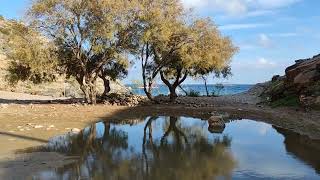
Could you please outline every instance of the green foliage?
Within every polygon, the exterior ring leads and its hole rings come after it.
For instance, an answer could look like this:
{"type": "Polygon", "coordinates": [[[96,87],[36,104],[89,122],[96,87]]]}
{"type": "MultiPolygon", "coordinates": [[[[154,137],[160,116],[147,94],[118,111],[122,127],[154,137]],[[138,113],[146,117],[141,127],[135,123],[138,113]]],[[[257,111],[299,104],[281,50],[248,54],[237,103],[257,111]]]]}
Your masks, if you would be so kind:
{"type": "Polygon", "coordinates": [[[8,44],[8,55],[15,61],[11,64],[9,80],[14,83],[20,80],[31,80],[37,83],[54,79],[53,74],[58,71],[76,79],[85,95],[87,102],[95,104],[96,91],[95,84],[98,77],[103,78],[107,76],[112,80],[124,78],[128,72],[128,54],[138,56],[141,61],[145,91],[151,95],[151,88],[156,78],[160,75],[162,81],[169,87],[171,94],[189,76],[195,77],[207,75],[213,73],[217,76],[225,77],[231,73],[229,65],[232,57],[237,50],[229,38],[222,35],[215,24],[209,19],[202,19],[196,18],[185,10],[180,0],[116,0],[104,0],[100,1],[92,0],[34,0],[28,12],[29,26],[21,24],[23,23],[12,22],[12,28],[4,33],[9,33],[8,44]]]}
{"type": "Polygon", "coordinates": [[[284,83],[286,83],[282,80],[280,81],[276,81],[271,83],[270,86],[266,89],[265,93],[268,94],[278,94],[283,93],[283,92],[285,88],[284,87],[284,83]]]}
{"type": "Polygon", "coordinates": [[[55,80],[55,75],[57,71],[57,67],[58,63],[56,57],[55,51],[55,47],[52,42],[48,41],[33,29],[23,24],[23,23],[12,20],[7,22],[5,27],[1,30],[4,32],[5,40],[5,44],[4,49],[6,55],[10,61],[8,71],[6,78],[12,86],[19,81],[25,81],[29,80],[35,83],[40,83],[55,80]]]}
{"type": "Polygon", "coordinates": [[[200,96],[200,92],[193,90],[189,90],[191,91],[187,92],[187,96],[192,97],[199,97],[200,96]]]}
{"type": "Polygon", "coordinates": [[[285,106],[286,107],[299,107],[300,105],[299,98],[295,95],[291,95],[287,96],[283,98],[276,100],[270,103],[270,106],[274,108],[279,107],[285,106]]]}
{"type": "Polygon", "coordinates": [[[129,62],[126,58],[118,58],[114,60],[110,60],[107,64],[102,67],[101,73],[101,77],[109,77],[112,81],[116,81],[117,79],[121,79],[125,78],[128,74],[128,70],[129,62]]]}
{"type": "Polygon", "coordinates": [[[204,19],[195,20],[191,25],[185,25],[185,27],[181,29],[181,33],[176,29],[174,30],[181,34],[179,39],[174,39],[173,46],[169,48],[170,50],[168,54],[161,54],[161,57],[165,57],[167,58],[162,60],[167,64],[162,68],[161,72],[165,75],[161,77],[162,81],[170,88],[175,88],[185,80],[187,76],[197,77],[207,75],[214,72],[217,76],[223,73],[225,77],[230,74],[229,65],[231,58],[237,49],[233,45],[229,38],[221,36],[217,28],[210,20],[204,19]],[[171,85],[167,82],[170,80],[174,81],[171,85]],[[174,48],[174,53],[171,53],[174,48]]]}
{"type": "Polygon", "coordinates": [[[312,86],[308,88],[308,93],[315,96],[320,96],[320,82],[316,82],[316,83],[312,85],[312,86]]]}
{"type": "Polygon", "coordinates": [[[105,0],[101,1],[91,0],[35,0],[29,12],[33,24],[38,27],[39,31],[54,41],[58,49],[59,65],[68,76],[73,76],[78,81],[88,103],[96,103],[96,87],[95,89],[96,80],[103,69],[107,74],[114,78],[127,73],[122,70],[126,68],[123,63],[116,64],[122,58],[124,53],[134,51],[135,47],[134,38],[134,34],[136,28],[134,19],[136,18],[139,9],[136,1],[118,0],[105,0]],[[113,67],[121,70],[121,74],[112,70],[113,67]],[[112,66],[111,70],[108,66],[112,66]]]}

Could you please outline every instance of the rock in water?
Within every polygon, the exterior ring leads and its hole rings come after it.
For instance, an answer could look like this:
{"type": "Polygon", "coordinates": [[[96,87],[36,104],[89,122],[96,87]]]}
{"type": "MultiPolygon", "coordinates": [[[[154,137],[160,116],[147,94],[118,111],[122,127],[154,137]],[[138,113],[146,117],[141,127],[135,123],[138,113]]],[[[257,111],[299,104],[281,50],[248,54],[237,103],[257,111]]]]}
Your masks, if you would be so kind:
{"type": "Polygon", "coordinates": [[[215,133],[223,133],[223,132],[225,128],[225,123],[222,117],[223,116],[214,116],[210,117],[208,121],[209,125],[208,130],[210,131],[208,132],[215,133]]]}

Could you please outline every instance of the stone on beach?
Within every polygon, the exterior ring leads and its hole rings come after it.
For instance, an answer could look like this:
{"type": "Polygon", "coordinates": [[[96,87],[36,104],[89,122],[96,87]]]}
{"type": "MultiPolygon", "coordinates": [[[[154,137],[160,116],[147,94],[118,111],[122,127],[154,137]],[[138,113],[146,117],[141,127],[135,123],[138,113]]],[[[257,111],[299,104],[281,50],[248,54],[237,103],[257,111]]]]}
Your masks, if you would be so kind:
{"type": "Polygon", "coordinates": [[[43,128],[43,126],[41,125],[35,125],[34,128],[39,129],[39,128],[43,128]]]}

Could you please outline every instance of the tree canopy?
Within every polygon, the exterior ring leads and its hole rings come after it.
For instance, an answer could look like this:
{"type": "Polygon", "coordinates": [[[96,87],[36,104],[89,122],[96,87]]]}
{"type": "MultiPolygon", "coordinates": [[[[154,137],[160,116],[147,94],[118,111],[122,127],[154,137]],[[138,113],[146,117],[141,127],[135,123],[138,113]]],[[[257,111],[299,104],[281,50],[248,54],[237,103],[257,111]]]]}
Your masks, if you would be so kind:
{"type": "Polygon", "coordinates": [[[75,78],[79,84],[87,102],[95,104],[97,95],[96,86],[97,78],[103,79],[105,86],[105,95],[110,91],[109,79],[113,80],[125,77],[128,73],[129,57],[135,56],[141,64],[144,90],[148,98],[152,99],[152,87],[158,77],[168,86],[170,93],[170,98],[173,102],[177,96],[176,89],[188,77],[206,76],[212,73],[220,74],[226,71],[230,72],[229,65],[232,57],[237,50],[229,38],[222,35],[211,19],[197,18],[183,7],[181,0],[84,0],[34,0],[28,12],[28,22],[24,24],[19,22],[12,22],[11,28],[7,29],[8,37],[8,54],[13,60],[9,69],[11,82],[22,80],[31,80],[39,83],[45,80],[52,80],[54,72],[62,73],[75,78]]]}
{"type": "Polygon", "coordinates": [[[134,27],[134,19],[136,16],[133,6],[135,4],[125,0],[104,0],[102,1],[90,0],[35,0],[28,14],[32,17],[32,22],[38,29],[38,30],[48,38],[53,40],[58,49],[58,58],[67,75],[75,77],[79,84],[81,89],[85,95],[87,102],[94,104],[96,103],[96,81],[102,69],[110,62],[120,58],[126,52],[131,50],[134,46],[130,39],[132,35],[134,27]]]}
{"type": "Polygon", "coordinates": [[[177,96],[175,91],[178,86],[185,81],[188,76],[192,76],[195,77],[200,75],[204,75],[216,72],[222,72],[222,70],[229,66],[230,61],[237,49],[228,37],[223,37],[210,19],[198,19],[189,24],[184,22],[180,27],[176,27],[165,45],[161,44],[158,46],[155,44],[156,49],[154,62],[160,67],[159,74],[160,72],[161,79],[168,87],[170,91],[170,98],[173,102],[177,96]]]}
{"type": "Polygon", "coordinates": [[[8,70],[7,80],[12,84],[14,84],[18,81],[22,80],[23,81],[30,80],[35,83],[40,83],[46,81],[51,81],[55,79],[55,75],[58,67],[58,63],[55,52],[55,48],[54,44],[43,37],[37,32],[22,23],[17,21],[11,20],[6,23],[4,27],[0,31],[5,35],[4,38],[5,44],[4,49],[5,53],[10,60],[11,58],[10,64],[8,70]]]}

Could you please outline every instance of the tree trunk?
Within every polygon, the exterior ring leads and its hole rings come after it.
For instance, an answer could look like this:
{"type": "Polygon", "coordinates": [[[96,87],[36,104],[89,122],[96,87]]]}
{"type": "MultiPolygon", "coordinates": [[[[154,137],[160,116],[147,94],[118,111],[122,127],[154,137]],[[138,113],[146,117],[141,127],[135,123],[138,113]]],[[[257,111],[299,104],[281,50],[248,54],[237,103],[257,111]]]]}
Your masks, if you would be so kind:
{"type": "Polygon", "coordinates": [[[104,84],[104,91],[102,95],[102,96],[106,96],[111,90],[110,85],[110,80],[105,77],[100,78],[103,80],[104,84]]]}
{"type": "Polygon", "coordinates": [[[204,81],[206,93],[207,95],[207,97],[209,97],[209,93],[207,83],[207,79],[204,77],[202,77],[204,81]]]}
{"type": "Polygon", "coordinates": [[[172,84],[166,79],[163,72],[161,71],[160,70],[160,75],[161,79],[164,83],[169,89],[170,93],[169,98],[170,96],[170,102],[175,102],[175,100],[176,100],[178,96],[176,92],[176,88],[181,84],[184,82],[187,77],[188,73],[186,71],[183,77],[181,79],[181,74],[182,70],[178,71],[176,72],[178,72],[176,76],[175,82],[172,84]]]}
{"type": "Polygon", "coordinates": [[[96,87],[96,78],[90,78],[89,74],[87,77],[83,76],[82,78],[77,79],[78,83],[80,84],[80,88],[83,92],[85,97],[85,102],[89,104],[94,104],[94,106],[97,102],[96,98],[97,94],[96,87]]]}
{"type": "Polygon", "coordinates": [[[188,93],[181,85],[177,86],[184,92],[187,97],[188,93]]]}
{"type": "Polygon", "coordinates": [[[111,127],[109,122],[105,121],[103,122],[104,124],[104,131],[103,140],[109,139],[108,138],[110,133],[110,127],[111,127]]]}
{"type": "Polygon", "coordinates": [[[80,84],[80,88],[84,94],[85,102],[90,104],[90,98],[89,94],[90,94],[88,86],[84,84],[80,83],[78,84],[80,84]]]}
{"type": "Polygon", "coordinates": [[[170,102],[174,102],[177,98],[178,96],[176,92],[176,88],[178,87],[172,86],[169,87],[170,95],[170,102]]]}
{"type": "Polygon", "coordinates": [[[91,103],[89,103],[94,105],[97,104],[97,99],[96,101],[97,93],[95,84],[96,83],[92,84],[89,85],[90,89],[90,93],[89,96],[90,94],[90,99],[91,103]]]}

